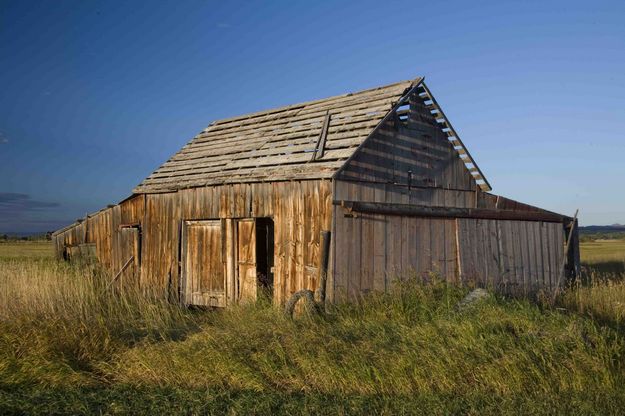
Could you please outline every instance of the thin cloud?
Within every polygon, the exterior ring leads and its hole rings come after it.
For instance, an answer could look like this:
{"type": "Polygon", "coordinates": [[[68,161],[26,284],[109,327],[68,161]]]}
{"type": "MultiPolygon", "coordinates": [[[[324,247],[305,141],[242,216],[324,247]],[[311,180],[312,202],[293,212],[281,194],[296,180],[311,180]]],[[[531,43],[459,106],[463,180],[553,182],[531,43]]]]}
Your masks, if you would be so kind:
{"type": "Polygon", "coordinates": [[[48,220],[26,219],[22,219],[18,221],[14,219],[5,219],[0,217],[0,235],[5,233],[22,235],[23,234],[41,233],[60,229],[74,222],[72,220],[48,220]]]}
{"type": "Polygon", "coordinates": [[[0,192],[0,233],[11,232],[39,232],[57,229],[72,222],[59,219],[59,203],[32,199],[30,195],[22,193],[0,192]]]}
{"type": "Polygon", "coordinates": [[[55,202],[40,201],[31,199],[30,195],[19,193],[0,193],[0,215],[11,215],[43,210],[60,207],[59,204],[55,202]]]}
{"type": "Polygon", "coordinates": [[[233,27],[230,24],[226,23],[217,23],[216,26],[218,28],[228,28],[233,27]]]}

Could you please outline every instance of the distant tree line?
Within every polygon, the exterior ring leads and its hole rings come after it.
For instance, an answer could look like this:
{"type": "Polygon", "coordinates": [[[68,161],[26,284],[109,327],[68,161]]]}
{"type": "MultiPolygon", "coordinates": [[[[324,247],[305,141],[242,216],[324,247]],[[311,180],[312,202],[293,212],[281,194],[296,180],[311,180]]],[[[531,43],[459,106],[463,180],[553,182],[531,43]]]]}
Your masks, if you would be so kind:
{"type": "Polygon", "coordinates": [[[0,241],[8,242],[15,241],[50,241],[52,236],[52,231],[48,232],[30,235],[27,236],[14,234],[9,234],[5,233],[0,236],[0,241]]]}
{"type": "Polygon", "coordinates": [[[581,242],[584,242],[600,240],[618,240],[625,239],[625,231],[619,231],[617,232],[581,232],[579,237],[581,242]]]}

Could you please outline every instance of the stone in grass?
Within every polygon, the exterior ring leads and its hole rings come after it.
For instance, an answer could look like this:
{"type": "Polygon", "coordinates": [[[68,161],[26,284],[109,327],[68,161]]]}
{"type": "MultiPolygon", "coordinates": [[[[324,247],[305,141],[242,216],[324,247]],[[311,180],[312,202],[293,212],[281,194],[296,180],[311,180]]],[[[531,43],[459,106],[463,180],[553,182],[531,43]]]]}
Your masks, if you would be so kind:
{"type": "Polygon", "coordinates": [[[470,292],[456,305],[456,309],[460,311],[464,310],[470,307],[483,300],[487,299],[491,295],[484,289],[480,288],[476,288],[470,292]]]}

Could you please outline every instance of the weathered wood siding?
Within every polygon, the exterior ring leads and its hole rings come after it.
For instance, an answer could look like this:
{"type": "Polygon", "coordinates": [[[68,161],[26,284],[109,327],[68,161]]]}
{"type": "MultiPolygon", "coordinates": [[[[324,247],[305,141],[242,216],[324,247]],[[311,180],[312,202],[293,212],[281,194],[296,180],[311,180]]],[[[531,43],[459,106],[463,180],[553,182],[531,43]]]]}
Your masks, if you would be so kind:
{"type": "Polygon", "coordinates": [[[101,264],[108,269],[112,269],[112,236],[114,235],[112,222],[113,212],[112,208],[107,208],[94,215],[87,218],[87,242],[96,244],[96,255],[101,264]]]}
{"type": "MultiPolygon", "coordinates": [[[[89,243],[102,263],[115,275],[134,256],[134,263],[121,278],[137,282],[145,289],[167,294],[171,300],[179,300],[184,288],[183,302],[221,306],[253,296],[258,286],[253,282],[259,259],[274,266],[271,273],[265,266],[264,274],[273,275],[274,301],[279,304],[298,289],[316,289],[319,272],[321,230],[332,230],[327,294],[329,300],[338,300],[372,290],[386,290],[393,278],[413,274],[435,273],[448,280],[469,282],[517,293],[535,292],[539,288],[552,290],[557,283],[565,235],[563,224],[550,222],[566,218],[528,205],[483,192],[491,187],[421,78],[378,88],[275,109],[214,122],[135,189],[137,194],[53,235],[58,257],[67,252],[81,254],[89,243]],[[272,218],[274,258],[272,262],[254,251],[256,218],[272,218]],[[181,237],[188,223],[213,220],[211,227],[188,230],[188,241],[181,237]],[[340,206],[342,200],[347,208],[352,201],[371,203],[359,213],[340,206]],[[497,216],[503,210],[541,214],[497,216]],[[394,209],[385,208],[372,203],[391,204],[394,209]],[[205,280],[205,273],[212,273],[215,280],[205,280]]],[[[580,263],[576,233],[568,263],[580,263]]]]}
{"type": "Polygon", "coordinates": [[[237,231],[238,240],[237,249],[237,259],[239,296],[239,300],[244,302],[249,301],[256,301],[258,289],[256,247],[256,225],[254,220],[238,220],[237,231]]]}
{"type": "Polygon", "coordinates": [[[140,228],[140,283],[143,288],[168,293],[171,299],[178,300],[180,285],[180,244],[181,228],[183,220],[197,220],[270,217],[274,222],[274,301],[279,303],[299,289],[316,289],[320,251],[320,230],[330,230],[332,206],[330,180],[311,180],[264,183],[233,184],[181,190],[169,193],[137,195],[116,206],[101,211],[80,224],[58,233],[54,236],[58,254],[62,252],[64,246],[80,244],[86,241],[95,243],[98,257],[113,273],[117,272],[133,253],[128,243],[122,236],[123,227],[131,225],[140,228]],[[88,224],[86,240],[84,223],[88,224]]]}
{"type": "Polygon", "coordinates": [[[542,290],[550,292],[557,287],[560,276],[560,270],[564,254],[564,229],[562,224],[536,221],[512,221],[469,219],[456,219],[456,227],[458,262],[458,272],[460,280],[464,282],[471,282],[484,287],[492,287],[501,292],[527,295],[542,290]]]}
{"type": "MultiPolygon", "coordinates": [[[[447,280],[493,287],[498,290],[514,293],[535,292],[539,289],[552,290],[557,283],[563,254],[564,230],[562,223],[422,217],[351,212],[338,205],[334,205],[333,258],[328,296],[332,300],[351,298],[372,290],[386,290],[393,279],[414,275],[423,277],[433,273],[447,280]]],[[[470,172],[476,168],[461,158],[463,151],[453,137],[443,130],[421,100],[411,97],[409,106],[402,110],[402,117],[397,116],[386,121],[365,141],[335,176],[333,200],[338,201],[352,201],[415,205],[435,207],[478,208],[541,212],[545,210],[483,192],[470,172]]]]}
{"type": "Polygon", "coordinates": [[[182,228],[181,268],[181,292],[182,302],[187,305],[200,305],[225,307],[227,303],[226,294],[226,276],[224,264],[223,238],[225,234],[222,230],[222,220],[209,220],[207,221],[184,221],[182,228]]]}
{"type": "Polygon", "coordinates": [[[362,181],[376,183],[444,188],[448,189],[475,190],[478,186],[446,134],[424,105],[411,98],[409,108],[404,111],[405,120],[397,116],[389,119],[379,126],[376,130],[358,149],[343,167],[335,174],[337,179],[362,181]]]}
{"type": "Polygon", "coordinates": [[[102,265],[114,272],[118,271],[132,253],[127,253],[128,242],[121,236],[121,227],[128,225],[140,225],[143,219],[144,205],[144,195],[137,195],[123,201],[119,204],[102,210],[89,216],[80,223],[54,234],[55,251],[58,258],[62,257],[64,248],[70,246],[78,246],[82,244],[96,244],[96,257],[102,265]]]}
{"type": "Polygon", "coordinates": [[[385,291],[393,280],[412,277],[427,279],[433,275],[448,281],[493,288],[500,292],[518,294],[536,293],[540,289],[551,291],[557,286],[563,257],[564,233],[563,225],[559,223],[501,220],[423,218],[402,216],[347,213],[342,207],[337,207],[335,225],[334,285],[328,290],[331,299],[341,300],[371,291],[385,291]]]}
{"type": "Polygon", "coordinates": [[[53,241],[55,254],[58,259],[62,259],[67,254],[67,248],[77,246],[85,243],[85,229],[83,223],[75,223],[68,227],[64,228],[64,229],[53,234],[53,241]]]}
{"type": "MultiPolygon", "coordinates": [[[[559,223],[501,220],[422,218],[408,216],[350,213],[341,206],[334,205],[333,281],[327,291],[330,299],[340,300],[373,290],[385,290],[394,279],[410,276],[427,276],[432,273],[447,280],[493,287],[500,291],[517,294],[535,293],[538,289],[551,290],[557,285],[563,255],[564,227],[559,223]]],[[[444,207],[504,209],[522,211],[544,211],[538,208],[477,190],[454,190],[430,187],[409,187],[401,184],[336,180],[333,200],[343,201],[379,202],[444,207]]]]}
{"type": "Polygon", "coordinates": [[[320,253],[320,230],[330,230],[332,206],[330,180],[237,184],[181,190],[176,193],[147,195],[145,258],[141,281],[157,287],[178,286],[178,268],[173,266],[178,262],[179,228],[180,220],[231,218],[252,218],[271,217],[274,222],[274,301],[279,303],[295,291],[306,288],[315,289],[317,284],[317,269],[320,253]],[[168,277],[171,269],[171,283],[168,277]]]}

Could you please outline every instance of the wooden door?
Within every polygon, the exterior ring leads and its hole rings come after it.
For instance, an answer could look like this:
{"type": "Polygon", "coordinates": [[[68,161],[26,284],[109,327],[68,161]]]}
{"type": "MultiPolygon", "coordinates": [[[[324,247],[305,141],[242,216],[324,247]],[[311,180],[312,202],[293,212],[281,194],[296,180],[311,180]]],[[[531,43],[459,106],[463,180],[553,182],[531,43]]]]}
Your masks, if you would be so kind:
{"type": "Polygon", "coordinates": [[[183,303],[187,305],[197,305],[219,307],[226,307],[226,296],[225,267],[223,256],[222,228],[220,220],[207,220],[205,221],[185,221],[182,230],[182,268],[181,291],[183,303]]]}
{"type": "Polygon", "coordinates": [[[243,303],[256,300],[258,289],[256,251],[256,223],[254,219],[238,220],[237,227],[238,279],[238,300],[243,303]]]}
{"type": "Polygon", "coordinates": [[[125,285],[138,282],[139,269],[140,263],[140,230],[136,227],[124,227],[120,229],[119,236],[119,267],[121,271],[123,267],[122,274],[119,279],[122,285],[125,285]]]}

